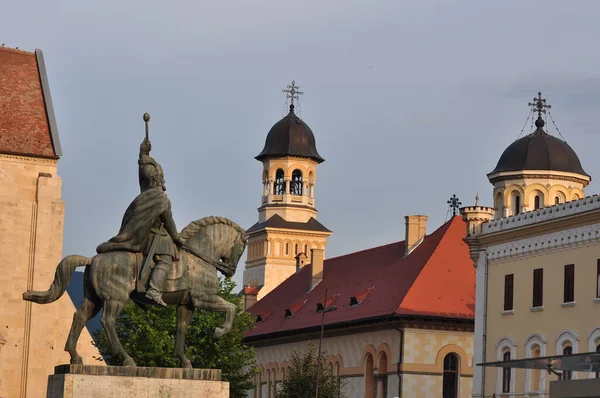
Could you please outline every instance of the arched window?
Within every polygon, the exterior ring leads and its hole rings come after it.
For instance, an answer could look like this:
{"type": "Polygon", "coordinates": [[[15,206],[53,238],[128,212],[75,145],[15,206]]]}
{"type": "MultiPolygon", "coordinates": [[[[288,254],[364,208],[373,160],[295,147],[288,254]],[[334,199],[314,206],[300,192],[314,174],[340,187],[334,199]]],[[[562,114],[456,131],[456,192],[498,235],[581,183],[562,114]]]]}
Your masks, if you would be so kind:
{"type": "MultiPolygon", "coordinates": [[[[596,352],[600,352],[600,345],[599,343],[596,347],[596,352]]],[[[600,378],[600,372],[596,372],[595,375],[596,378],[600,378]]]]}
{"type": "Polygon", "coordinates": [[[302,173],[300,170],[296,169],[292,172],[292,181],[290,189],[292,195],[302,196],[303,186],[302,173]]]}
{"type": "Polygon", "coordinates": [[[515,191],[512,196],[513,202],[513,215],[517,215],[520,214],[521,204],[521,199],[519,194],[515,191]]]}
{"type": "Polygon", "coordinates": [[[373,357],[369,352],[366,357],[365,366],[365,374],[364,378],[365,382],[365,398],[375,398],[374,377],[374,372],[373,357]]]}
{"type": "Polygon", "coordinates": [[[540,198],[541,199],[539,195],[536,195],[534,198],[534,209],[536,210],[541,208],[540,202],[540,198]]]}
{"type": "MultiPolygon", "coordinates": [[[[531,372],[530,390],[535,391],[539,391],[540,389],[540,370],[538,369],[532,369],[531,372]]],[[[537,344],[531,347],[531,357],[534,358],[539,358],[541,353],[541,349],[540,348],[537,344]]]]}
{"type": "Polygon", "coordinates": [[[308,255],[308,246],[306,243],[304,246],[304,253],[307,257],[308,255]]]}
{"type": "Polygon", "coordinates": [[[288,256],[289,254],[289,243],[286,243],[285,246],[285,255],[288,256]]]}
{"type": "Polygon", "coordinates": [[[459,358],[457,354],[453,353],[449,353],[444,357],[443,372],[443,398],[458,398],[458,393],[459,377],[460,371],[459,358]]]}
{"type": "Polygon", "coordinates": [[[555,198],[555,205],[561,204],[560,203],[560,199],[557,195],[555,198]]]}
{"type": "MultiPolygon", "coordinates": [[[[563,348],[563,355],[572,355],[573,353],[573,349],[571,345],[566,344],[563,348]]],[[[572,371],[564,370],[562,374],[561,380],[568,380],[572,379],[572,371]]]]}
{"type": "Polygon", "coordinates": [[[285,192],[286,187],[285,185],[284,172],[282,169],[278,169],[276,172],[273,195],[283,195],[285,192]]]}
{"type": "Polygon", "coordinates": [[[298,255],[298,251],[299,245],[297,244],[295,244],[294,253],[294,255],[298,255]]]}
{"type": "MultiPolygon", "coordinates": [[[[505,393],[510,392],[511,382],[511,368],[505,367],[506,368],[502,368],[502,392],[505,393]]],[[[510,356],[510,350],[507,350],[503,355],[503,361],[508,361],[511,359],[510,356]]]]}
{"type": "Polygon", "coordinates": [[[378,370],[377,380],[376,393],[378,397],[387,397],[388,395],[387,364],[387,357],[385,353],[386,352],[382,352],[379,357],[378,370]]]}
{"type": "Polygon", "coordinates": [[[261,377],[262,373],[259,369],[256,375],[255,394],[254,396],[258,398],[259,398],[263,395],[262,394],[261,377]]]}

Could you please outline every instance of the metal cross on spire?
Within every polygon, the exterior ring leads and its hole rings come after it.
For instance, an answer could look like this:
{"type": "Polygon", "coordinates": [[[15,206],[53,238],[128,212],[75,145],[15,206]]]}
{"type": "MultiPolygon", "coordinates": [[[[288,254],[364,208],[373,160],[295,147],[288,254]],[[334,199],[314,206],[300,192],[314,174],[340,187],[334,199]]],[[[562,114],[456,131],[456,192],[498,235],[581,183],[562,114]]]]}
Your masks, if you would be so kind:
{"type": "Polygon", "coordinates": [[[542,113],[546,114],[546,108],[551,108],[551,106],[550,105],[546,105],[546,99],[541,98],[541,92],[538,92],[538,96],[537,98],[533,97],[533,102],[529,102],[528,105],[534,107],[534,111],[538,111],[538,119],[542,119],[542,113]]]}
{"type": "Polygon", "coordinates": [[[460,202],[458,197],[454,194],[453,194],[447,202],[452,210],[453,216],[455,216],[458,212],[459,207],[463,204],[460,202]]]}
{"type": "Polygon", "coordinates": [[[294,106],[294,99],[299,99],[299,95],[303,95],[304,93],[296,90],[300,87],[295,85],[295,81],[293,80],[291,85],[287,85],[287,89],[282,89],[282,92],[286,93],[286,98],[290,98],[290,110],[293,110],[294,106]]]}

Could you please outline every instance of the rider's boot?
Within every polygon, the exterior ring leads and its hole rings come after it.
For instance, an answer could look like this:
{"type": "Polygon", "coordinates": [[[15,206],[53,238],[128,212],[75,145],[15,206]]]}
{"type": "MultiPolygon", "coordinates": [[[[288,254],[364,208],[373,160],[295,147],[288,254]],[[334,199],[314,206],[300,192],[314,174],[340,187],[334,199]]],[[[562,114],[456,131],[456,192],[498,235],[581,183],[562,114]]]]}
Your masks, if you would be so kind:
{"type": "Polygon", "coordinates": [[[164,285],[164,281],[167,275],[166,271],[160,267],[155,267],[153,270],[150,282],[150,290],[149,288],[146,294],[146,297],[154,301],[158,304],[164,307],[167,307],[167,305],[162,299],[162,289],[164,285]]]}

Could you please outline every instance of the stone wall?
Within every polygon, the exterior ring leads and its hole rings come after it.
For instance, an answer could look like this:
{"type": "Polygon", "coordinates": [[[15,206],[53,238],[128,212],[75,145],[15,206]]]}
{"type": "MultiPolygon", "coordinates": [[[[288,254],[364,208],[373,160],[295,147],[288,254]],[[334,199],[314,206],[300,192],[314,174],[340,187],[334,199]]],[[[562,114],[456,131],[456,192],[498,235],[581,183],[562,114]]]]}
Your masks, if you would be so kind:
{"type": "MultiPolygon", "coordinates": [[[[2,359],[0,363],[0,378],[2,382],[0,396],[11,397],[45,397],[47,379],[53,372],[54,365],[69,363],[69,355],[63,351],[75,308],[66,292],[56,303],[43,306],[22,300],[22,293],[29,289],[46,290],[54,278],[55,269],[62,257],[64,205],[61,199],[61,180],[57,174],[57,161],[36,158],[0,155],[0,246],[0,331],[7,341],[2,350],[2,359]]],[[[91,343],[92,338],[85,328],[80,338],[78,348],[86,363],[98,363],[92,357],[100,357],[99,353],[91,343]]]]}
{"type": "MultiPolygon", "coordinates": [[[[400,334],[398,330],[392,328],[367,332],[358,332],[348,328],[348,334],[332,337],[325,337],[323,341],[323,350],[327,352],[327,361],[346,383],[344,391],[348,398],[361,398],[367,396],[375,398],[390,398],[398,396],[398,360],[400,352],[400,334]],[[368,383],[366,376],[371,371],[374,377],[372,383],[368,383]],[[387,377],[387,387],[379,381],[381,376],[387,377]],[[387,394],[381,394],[383,389],[387,390],[387,394]],[[372,395],[365,394],[368,388],[372,395]]],[[[400,368],[402,373],[402,396],[420,398],[442,396],[443,362],[447,354],[454,353],[458,356],[460,365],[458,397],[463,398],[470,397],[472,389],[473,355],[473,333],[454,330],[441,330],[433,328],[405,327],[403,358],[400,368]]],[[[261,387],[249,392],[249,398],[273,398],[274,394],[269,395],[269,385],[272,391],[282,378],[294,350],[302,351],[310,342],[318,346],[318,341],[314,339],[255,348],[260,374],[255,383],[261,387]]]]}

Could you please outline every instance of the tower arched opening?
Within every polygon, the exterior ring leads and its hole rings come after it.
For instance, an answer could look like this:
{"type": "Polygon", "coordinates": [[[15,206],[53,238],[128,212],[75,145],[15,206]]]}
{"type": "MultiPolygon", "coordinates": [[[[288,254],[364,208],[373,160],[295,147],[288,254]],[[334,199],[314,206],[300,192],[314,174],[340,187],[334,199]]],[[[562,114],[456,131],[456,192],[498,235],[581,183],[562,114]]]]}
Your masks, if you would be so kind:
{"type": "Polygon", "coordinates": [[[301,196],[303,193],[303,178],[302,171],[298,169],[295,169],[292,173],[292,179],[291,183],[290,192],[292,195],[301,196]]]}
{"type": "Polygon", "coordinates": [[[273,194],[276,195],[282,195],[286,192],[284,172],[283,169],[279,169],[276,171],[274,189],[273,194]]]}

